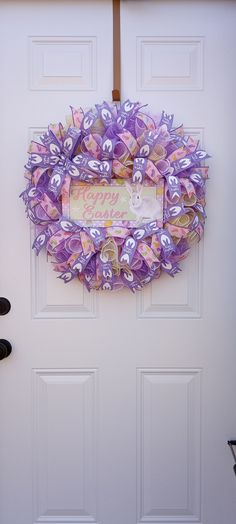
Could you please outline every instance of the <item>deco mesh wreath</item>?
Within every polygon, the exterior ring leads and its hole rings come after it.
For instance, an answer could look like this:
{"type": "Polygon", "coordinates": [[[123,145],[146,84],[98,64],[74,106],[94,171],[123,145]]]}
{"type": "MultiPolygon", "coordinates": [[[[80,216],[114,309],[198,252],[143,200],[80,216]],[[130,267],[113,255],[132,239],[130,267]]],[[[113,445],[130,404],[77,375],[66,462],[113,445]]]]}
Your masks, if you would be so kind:
{"type": "Polygon", "coordinates": [[[127,100],[120,107],[105,102],[84,113],[82,109],[71,108],[71,114],[67,119],[67,125],[50,125],[47,132],[40,137],[40,143],[31,141],[26,169],[27,188],[22,194],[26,207],[27,215],[36,227],[36,236],[33,246],[37,253],[44,247],[51,256],[55,271],[60,272],[59,278],[67,282],[77,277],[89,289],[117,289],[125,286],[134,292],[152,280],[160,277],[162,270],[172,276],[180,271],[179,261],[186,257],[192,244],[202,236],[205,219],[205,182],[207,178],[208,167],[201,167],[201,161],[208,157],[206,152],[198,148],[198,142],[192,137],[184,135],[183,126],[173,128],[173,116],[163,112],[159,118],[147,113],[141,105],[127,100]],[[72,188],[82,197],[84,214],[78,221],[70,212],[70,200],[72,188]],[[121,203],[127,201],[129,205],[128,217],[133,216],[133,220],[125,220],[126,212],[120,213],[112,207],[112,190],[117,193],[117,189],[122,188],[121,203]],[[84,204],[89,195],[94,205],[100,200],[100,206],[84,204]],[[104,198],[110,208],[102,211],[104,198]],[[156,189],[156,200],[148,193],[156,189]]]}

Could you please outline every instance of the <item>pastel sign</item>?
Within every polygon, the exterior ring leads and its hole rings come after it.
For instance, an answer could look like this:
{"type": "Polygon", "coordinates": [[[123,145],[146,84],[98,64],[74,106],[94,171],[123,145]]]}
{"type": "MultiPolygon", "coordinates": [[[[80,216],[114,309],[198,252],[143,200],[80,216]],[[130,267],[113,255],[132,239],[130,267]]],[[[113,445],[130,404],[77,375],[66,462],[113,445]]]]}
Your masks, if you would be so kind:
{"type": "Polygon", "coordinates": [[[129,226],[133,227],[135,223],[147,222],[153,220],[158,220],[162,226],[163,216],[163,181],[154,186],[146,186],[123,181],[121,183],[106,185],[96,185],[80,184],[75,182],[71,184],[69,200],[64,210],[64,214],[73,221],[84,224],[91,222],[96,225],[113,225],[120,225],[125,222],[126,227],[129,226]]]}

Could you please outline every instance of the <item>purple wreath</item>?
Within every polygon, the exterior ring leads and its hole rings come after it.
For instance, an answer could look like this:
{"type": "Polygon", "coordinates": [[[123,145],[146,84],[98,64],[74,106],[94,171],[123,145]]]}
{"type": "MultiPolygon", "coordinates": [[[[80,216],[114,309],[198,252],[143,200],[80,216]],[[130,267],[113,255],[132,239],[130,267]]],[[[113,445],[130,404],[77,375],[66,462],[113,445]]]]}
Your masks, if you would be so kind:
{"type": "MultiPolygon", "coordinates": [[[[198,143],[193,137],[185,135],[183,126],[173,128],[173,116],[163,112],[159,118],[147,113],[141,104],[127,100],[120,106],[104,102],[84,113],[82,109],[72,109],[66,127],[61,124],[49,125],[48,132],[40,136],[40,143],[31,141],[25,175],[27,186],[21,195],[26,206],[27,215],[36,227],[36,236],[33,246],[37,254],[45,247],[52,260],[55,271],[60,273],[59,277],[66,283],[77,277],[89,289],[104,289],[109,290],[127,287],[133,291],[140,289],[152,280],[159,278],[163,271],[173,276],[180,271],[179,262],[187,255],[192,244],[202,237],[205,220],[205,184],[209,168],[201,166],[201,161],[208,157],[207,153],[198,147],[198,143]],[[162,220],[144,220],[134,226],[124,222],[120,224],[106,223],[104,227],[91,224],[83,224],[64,215],[63,198],[67,199],[73,182],[89,186],[96,184],[107,186],[115,181],[126,181],[128,191],[137,195],[141,186],[163,186],[163,211],[162,220]]],[[[133,195],[133,205],[137,204],[133,195]]]]}

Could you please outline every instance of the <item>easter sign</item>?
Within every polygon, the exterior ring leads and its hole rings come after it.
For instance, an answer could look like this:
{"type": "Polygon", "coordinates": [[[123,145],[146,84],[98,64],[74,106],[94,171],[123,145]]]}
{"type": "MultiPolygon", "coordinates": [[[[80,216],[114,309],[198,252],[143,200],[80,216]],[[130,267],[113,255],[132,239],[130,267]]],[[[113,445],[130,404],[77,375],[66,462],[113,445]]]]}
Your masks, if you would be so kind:
{"type": "Polygon", "coordinates": [[[147,222],[151,220],[156,220],[160,221],[162,226],[163,214],[163,183],[162,181],[156,186],[146,186],[138,184],[131,184],[128,182],[118,184],[102,185],[97,185],[79,184],[75,182],[71,184],[67,213],[68,218],[83,225],[90,222],[96,225],[104,226],[111,225],[121,225],[125,222],[126,227],[133,227],[135,223],[147,222]]]}

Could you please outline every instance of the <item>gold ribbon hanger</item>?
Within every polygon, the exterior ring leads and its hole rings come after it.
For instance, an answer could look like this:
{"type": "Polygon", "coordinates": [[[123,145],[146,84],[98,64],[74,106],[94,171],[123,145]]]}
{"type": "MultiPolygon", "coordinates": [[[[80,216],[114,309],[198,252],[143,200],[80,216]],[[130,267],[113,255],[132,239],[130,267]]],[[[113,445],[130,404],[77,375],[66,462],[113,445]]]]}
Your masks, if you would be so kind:
{"type": "Polygon", "coordinates": [[[120,0],[113,0],[113,83],[112,98],[113,102],[120,102],[121,96],[120,94],[121,90],[121,60],[120,37],[120,0]]]}

